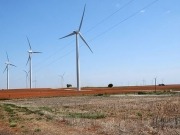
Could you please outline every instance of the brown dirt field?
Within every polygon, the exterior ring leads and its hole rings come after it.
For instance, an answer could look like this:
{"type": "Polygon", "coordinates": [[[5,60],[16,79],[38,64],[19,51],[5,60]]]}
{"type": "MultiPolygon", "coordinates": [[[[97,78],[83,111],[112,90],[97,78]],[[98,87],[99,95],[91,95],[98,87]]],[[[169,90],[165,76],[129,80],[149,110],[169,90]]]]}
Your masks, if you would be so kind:
{"type": "Polygon", "coordinates": [[[81,96],[41,98],[20,99],[4,100],[0,100],[0,135],[180,135],[180,98],[179,94],[175,94],[171,95],[167,95],[153,95],[149,96],[147,95],[143,96],[125,95],[121,96],[117,95],[87,96],[81,96]]]}
{"type": "MultiPolygon", "coordinates": [[[[60,89],[42,88],[34,88],[30,90],[28,89],[18,89],[4,90],[0,90],[0,99],[8,99],[21,98],[25,98],[42,97],[46,97],[65,96],[70,96],[87,95],[106,94],[121,94],[132,93],[136,93],[140,91],[144,91],[147,92],[151,91],[155,91],[155,86],[125,86],[127,87],[122,87],[104,88],[94,88],[96,87],[89,88],[91,87],[86,88],[82,88],[82,90],[77,92],[75,88],[64,89],[60,89]]],[[[168,85],[166,86],[157,86],[156,89],[158,91],[168,91],[172,90],[175,91],[180,90],[180,85],[168,85]]]]}
{"type": "Polygon", "coordinates": [[[16,133],[6,124],[0,122],[0,135],[11,135],[16,133]]]}

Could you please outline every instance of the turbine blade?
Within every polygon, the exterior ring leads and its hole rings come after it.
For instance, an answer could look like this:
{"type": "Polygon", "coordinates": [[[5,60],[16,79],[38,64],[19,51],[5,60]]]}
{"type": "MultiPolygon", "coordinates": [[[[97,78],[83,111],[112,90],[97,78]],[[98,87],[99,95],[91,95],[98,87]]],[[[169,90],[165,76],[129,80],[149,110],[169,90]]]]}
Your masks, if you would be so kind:
{"type": "Polygon", "coordinates": [[[86,5],[87,4],[85,4],[82,17],[81,20],[79,28],[79,32],[81,29],[83,20],[85,11],[86,5]]]}
{"type": "Polygon", "coordinates": [[[4,73],[7,69],[7,64],[6,67],[3,72],[4,73]]]}
{"type": "Polygon", "coordinates": [[[22,70],[26,73],[26,77],[28,77],[28,72],[26,70],[22,70]]]}
{"type": "Polygon", "coordinates": [[[64,80],[63,76],[61,75],[58,76],[63,80],[64,80]]]}
{"type": "Polygon", "coordinates": [[[79,33],[80,38],[81,38],[90,50],[92,52],[93,54],[93,52],[90,47],[85,40],[81,34],[79,33]]]}
{"type": "Polygon", "coordinates": [[[63,37],[59,38],[60,39],[61,39],[71,36],[75,34],[74,32],[71,33],[63,37]]]}
{"type": "Polygon", "coordinates": [[[27,65],[30,59],[30,55],[29,55],[26,65],[27,65]]]}
{"type": "Polygon", "coordinates": [[[26,35],[29,46],[30,50],[32,50],[31,47],[30,42],[27,36],[26,35]]]}
{"type": "Polygon", "coordinates": [[[41,52],[31,52],[34,53],[43,53],[41,52]]]}
{"type": "Polygon", "coordinates": [[[7,51],[6,54],[8,62],[9,62],[9,59],[7,51]]]}
{"type": "Polygon", "coordinates": [[[17,67],[13,64],[8,64],[15,67],[17,67]]]}
{"type": "Polygon", "coordinates": [[[28,74],[29,73],[25,70],[22,70],[26,73],[27,76],[28,74]]]}

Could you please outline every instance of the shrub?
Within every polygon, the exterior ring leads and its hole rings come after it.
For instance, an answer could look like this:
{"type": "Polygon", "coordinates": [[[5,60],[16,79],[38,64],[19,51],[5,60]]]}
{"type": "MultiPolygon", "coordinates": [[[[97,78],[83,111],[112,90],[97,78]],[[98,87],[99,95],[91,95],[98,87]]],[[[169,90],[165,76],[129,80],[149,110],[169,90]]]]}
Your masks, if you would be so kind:
{"type": "Polygon", "coordinates": [[[71,84],[67,84],[67,88],[69,88],[73,86],[71,84]]]}
{"type": "Polygon", "coordinates": [[[94,95],[96,96],[103,96],[105,94],[100,93],[98,94],[94,95]]]}
{"type": "Polygon", "coordinates": [[[15,122],[11,122],[10,125],[10,127],[16,127],[17,125],[17,123],[15,122]]]}
{"type": "Polygon", "coordinates": [[[111,88],[113,87],[113,84],[109,84],[108,87],[111,88]]]}
{"type": "Polygon", "coordinates": [[[97,113],[99,112],[95,113],[69,113],[68,116],[72,118],[80,118],[93,119],[101,119],[106,117],[105,114],[101,113],[97,113]]]}
{"type": "Polygon", "coordinates": [[[40,132],[42,130],[38,128],[33,131],[35,132],[40,132]]]}
{"type": "Polygon", "coordinates": [[[138,94],[138,95],[142,95],[147,93],[145,92],[139,91],[138,94]]]}

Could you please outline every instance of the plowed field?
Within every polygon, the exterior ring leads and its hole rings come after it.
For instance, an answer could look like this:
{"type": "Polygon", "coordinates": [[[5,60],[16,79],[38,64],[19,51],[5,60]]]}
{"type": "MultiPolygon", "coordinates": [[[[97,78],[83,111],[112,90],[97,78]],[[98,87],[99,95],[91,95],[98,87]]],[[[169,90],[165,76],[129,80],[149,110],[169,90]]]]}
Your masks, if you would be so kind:
{"type": "MultiPolygon", "coordinates": [[[[4,99],[23,98],[27,98],[42,97],[46,97],[65,96],[72,96],[87,95],[106,94],[119,94],[134,93],[141,92],[139,91],[146,92],[150,92],[155,91],[155,86],[125,86],[127,87],[123,87],[103,88],[102,87],[98,88],[94,87],[90,88],[91,87],[86,88],[82,88],[82,90],[81,91],[77,91],[75,88],[61,89],[42,88],[34,88],[30,90],[31,89],[18,89],[4,90],[0,90],[0,99],[4,99]]],[[[179,91],[180,89],[180,85],[169,85],[165,86],[156,86],[156,91],[179,91]]]]}

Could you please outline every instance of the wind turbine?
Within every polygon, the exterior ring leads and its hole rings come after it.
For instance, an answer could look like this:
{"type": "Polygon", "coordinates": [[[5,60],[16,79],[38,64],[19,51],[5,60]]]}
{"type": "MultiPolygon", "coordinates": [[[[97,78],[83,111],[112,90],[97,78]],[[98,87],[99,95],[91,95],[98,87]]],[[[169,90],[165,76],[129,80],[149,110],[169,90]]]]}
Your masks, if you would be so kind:
{"type": "Polygon", "coordinates": [[[28,73],[26,70],[22,70],[25,72],[26,76],[26,87],[27,89],[27,85],[28,73]]]}
{"type": "Polygon", "coordinates": [[[64,77],[65,73],[62,74],[64,75],[59,75],[60,79],[61,77],[61,83],[63,89],[63,87],[64,77]]]}
{"type": "Polygon", "coordinates": [[[31,50],[28,51],[29,55],[26,65],[29,63],[29,65],[30,71],[29,69],[30,73],[30,90],[32,87],[32,54],[35,53],[41,53],[43,52],[38,52],[32,51],[31,45],[29,40],[27,36],[28,45],[29,43],[29,49],[31,50]]]}
{"type": "Polygon", "coordinates": [[[33,80],[34,84],[35,89],[37,85],[37,80],[35,76],[35,78],[34,82],[33,80]]]}
{"type": "Polygon", "coordinates": [[[4,71],[4,72],[7,71],[7,89],[9,89],[9,66],[12,66],[17,67],[11,63],[10,64],[9,58],[7,53],[6,51],[7,61],[6,63],[5,61],[6,67],[4,71]]]}
{"type": "Polygon", "coordinates": [[[74,31],[71,33],[65,36],[60,38],[61,39],[74,35],[76,36],[76,68],[77,72],[76,70],[77,74],[77,90],[80,91],[81,90],[80,81],[80,70],[79,55],[79,49],[78,36],[81,38],[84,43],[85,43],[92,53],[93,53],[93,52],[90,47],[87,43],[84,38],[80,32],[81,29],[84,16],[86,6],[85,4],[83,13],[79,27],[79,29],[75,31],[74,31]]]}

